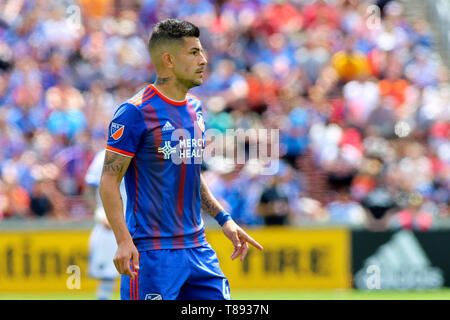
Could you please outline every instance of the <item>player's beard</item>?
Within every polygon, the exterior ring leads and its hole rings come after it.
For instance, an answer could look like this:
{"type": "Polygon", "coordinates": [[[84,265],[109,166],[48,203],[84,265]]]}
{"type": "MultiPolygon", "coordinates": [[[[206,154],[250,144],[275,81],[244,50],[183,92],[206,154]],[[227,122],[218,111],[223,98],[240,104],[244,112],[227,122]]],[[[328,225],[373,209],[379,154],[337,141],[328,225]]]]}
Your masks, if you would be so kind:
{"type": "Polygon", "coordinates": [[[189,90],[190,89],[194,87],[199,86],[203,83],[203,80],[201,79],[195,79],[179,78],[177,79],[180,84],[181,85],[189,90]]]}
{"type": "Polygon", "coordinates": [[[185,88],[188,90],[194,87],[199,86],[203,83],[203,79],[198,72],[199,71],[204,68],[197,67],[195,70],[191,70],[193,66],[189,66],[187,65],[189,64],[185,63],[174,69],[174,75],[177,81],[180,86],[185,88]]]}

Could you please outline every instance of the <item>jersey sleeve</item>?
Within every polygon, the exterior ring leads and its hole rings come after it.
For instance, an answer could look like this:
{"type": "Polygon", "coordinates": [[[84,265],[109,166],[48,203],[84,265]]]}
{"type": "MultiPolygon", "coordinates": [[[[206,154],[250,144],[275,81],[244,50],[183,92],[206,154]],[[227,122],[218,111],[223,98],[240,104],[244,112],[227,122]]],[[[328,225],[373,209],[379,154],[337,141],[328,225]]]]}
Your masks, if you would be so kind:
{"type": "Polygon", "coordinates": [[[191,100],[192,98],[191,102],[196,113],[197,112],[202,112],[202,104],[201,100],[198,97],[191,95],[190,94],[191,100]]]}
{"type": "Polygon", "coordinates": [[[146,129],[146,126],[141,111],[135,106],[129,103],[125,103],[118,108],[109,126],[106,149],[124,156],[134,157],[141,138],[146,129]]]}
{"type": "Polygon", "coordinates": [[[188,96],[190,100],[190,102],[196,114],[197,119],[196,119],[198,124],[204,133],[207,127],[204,118],[204,116],[202,108],[202,103],[200,99],[194,95],[188,94],[188,96]]]}

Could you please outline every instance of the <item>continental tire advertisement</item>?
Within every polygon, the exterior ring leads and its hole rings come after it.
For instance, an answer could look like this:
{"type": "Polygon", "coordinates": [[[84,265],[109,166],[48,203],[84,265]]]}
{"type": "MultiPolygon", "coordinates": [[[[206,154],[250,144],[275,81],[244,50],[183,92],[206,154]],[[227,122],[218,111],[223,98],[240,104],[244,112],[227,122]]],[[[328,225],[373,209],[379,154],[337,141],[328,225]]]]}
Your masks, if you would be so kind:
{"type": "Polygon", "coordinates": [[[233,251],[232,244],[221,231],[207,232],[207,239],[218,255],[220,266],[230,282],[230,286],[236,288],[349,288],[351,284],[350,263],[350,234],[348,230],[340,229],[316,229],[312,230],[277,228],[269,228],[261,230],[248,230],[249,234],[261,244],[265,249],[261,252],[254,248],[250,249],[246,258],[242,264],[237,258],[233,262],[230,258],[233,251]]]}
{"type": "Polygon", "coordinates": [[[444,286],[450,286],[450,257],[449,252],[450,234],[448,230],[424,232],[414,232],[406,230],[401,230],[394,232],[378,232],[356,231],[352,232],[352,270],[354,277],[354,287],[363,290],[373,289],[390,290],[402,290],[435,289],[444,286]]]}
{"type": "MultiPolygon", "coordinates": [[[[221,230],[207,230],[208,240],[217,253],[222,270],[229,279],[232,288],[348,288],[352,286],[364,290],[372,289],[401,290],[439,288],[443,286],[450,286],[450,257],[448,251],[450,240],[450,230],[434,231],[419,233],[405,230],[388,232],[351,231],[343,229],[304,229],[267,228],[259,230],[249,229],[248,233],[264,246],[264,251],[260,252],[254,248],[250,249],[244,262],[229,259],[233,249],[230,241],[224,236],[221,230]]],[[[96,289],[96,281],[88,277],[87,271],[88,261],[88,244],[90,229],[79,230],[29,231],[16,231],[0,232],[0,292],[42,292],[75,290],[92,291],[96,289]]]]}
{"type": "MultiPolygon", "coordinates": [[[[343,229],[327,229],[307,230],[270,228],[258,230],[246,230],[265,247],[262,253],[254,248],[250,249],[244,262],[230,259],[233,249],[231,243],[220,230],[207,230],[208,240],[217,253],[222,270],[229,279],[232,288],[347,288],[351,285],[350,260],[350,233],[343,229]]],[[[87,271],[88,261],[88,246],[90,230],[52,231],[34,231],[26,232],[19,230],[0,233],[0,292],[42,292],[75,290],[92,291],[96,288],[96,281],[88,277],[87,271]]]]}
{"type": "Polygon", "coordinates": [[[97,283],[87,275],[88,252],[88,242],[90,230],[81,230],[79,231],[62,231],[4,232],[0,233],[0,292],[39,292],[52,291],[56,292],[70,290],[93,291],[97,283]]]}

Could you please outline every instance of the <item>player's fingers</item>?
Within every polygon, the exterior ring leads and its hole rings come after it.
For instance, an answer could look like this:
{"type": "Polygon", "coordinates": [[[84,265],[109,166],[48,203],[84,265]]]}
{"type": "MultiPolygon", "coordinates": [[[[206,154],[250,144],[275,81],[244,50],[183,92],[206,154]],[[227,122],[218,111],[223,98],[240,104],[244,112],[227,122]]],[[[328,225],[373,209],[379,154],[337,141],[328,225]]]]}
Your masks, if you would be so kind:
{"type": "Polygon", "coordinates": [[[234,250],[231,256],[232,261],[233,260],[240,255],[241,248],[242,248],[241,242],[239,238],[238,232],[234,232],[231,237],[231,240],[234,246],[234,250]]]}
{"type": "Polygon", "coordinates": [[[241,241],[240,241],[238,232],[233,232],[232,237],[231,235],[231,240],[235,248],[235,249],[239,249],[241,246],[241,241]]]}
{"type": "Polygon", "coordinates": [[[233,260],[241,255],[242,251],[244,247],[241,245],[237,248],[236,246],[235,248],[232,255],[231,254],[231,259],[233,260]]]}
{"type": "Polygon", "coordinates": [[[116,255],[113,260],[114,264],[116,268],[119,273],[120,274],[124,274],[125,269],[123,265],[122,260],[119,256],[116,255]]]}
{"type": "Polygon", "coordinates": [[[230,260],[234,260],[237,256],[237,253],[238,251],[235,247],[233,252],[234,253],[232,253],[230,258],[232,259],[230,260]]]}
{"type": "Polygon", "coordinates": [[[134,264],[133,259],[131,259],[130,264],[130,271],[132,275],[131,278],[133,279],[137,276],[137,272],[135,267],[134,264]]]}
{"type": "Polygon", "coordinates": [[[255,247],[260,250],[263,250],[262,244],[261,246],[259,243],[246,233],[245,234],[245,231],[243,235],[246,241],[255,247]]]}
{"type": "Polygon", "coordinates": [[[237,232],[236,232],[232,234],[232,241],[234,246],[234,250],[231,256],[232,261],[233,260],[238,257],[241,254],[242,250],[242,245],[241,241],[239,237],[239,233],[237,232]]]}
{"type": "Polygon", "coordinates": [[[242,263],[243,262],[247,254],[249,246],[248,248],[248,246],[247,242],[245,242],[242,247],[243,248],[242,251],[240,259],[242,263]]]}
{"type": "Polygon", "coordinates": [[[134,269],[138,270],[139,268],[139,254],[136,250],[134,253],[133,251],[132,257],[132,261],[134,269]]]}
{"type": "Polygon", "coordinates": [[[133,279],[134,279],[134,274],[131,270],[130,265],[130,260],[128,259],[122,259],[120,262],[121,270],[121,274],[129,276],[133,279]]]}

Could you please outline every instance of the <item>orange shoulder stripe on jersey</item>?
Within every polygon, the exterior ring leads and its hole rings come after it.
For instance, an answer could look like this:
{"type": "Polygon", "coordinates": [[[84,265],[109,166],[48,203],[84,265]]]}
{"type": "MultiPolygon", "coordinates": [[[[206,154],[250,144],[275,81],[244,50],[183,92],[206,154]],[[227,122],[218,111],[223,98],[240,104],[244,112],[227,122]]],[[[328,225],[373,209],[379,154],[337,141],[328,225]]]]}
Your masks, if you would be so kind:
{"type": "Polygon", "coordinates": [[[119,154],[122,155],[130,157],[135,157],[133,156],[136,154],[132,153],[116,148],[112,147],[108,145],[106,145],[105,149],[119,154]]]}
{"type": "Polygon", "coordinates": [[[157,93],[155,92],[154,91],[151,95],[146,98],[147,99],[142,100],[140,104],[141,104],[145,102],[151,98],[157,93]]]}
{"type": "Polygon", "coordinates": [[[138,97],[130,99],[129,102],[136,106],[140,105],[142,102],[142,100],[149,96],[152,92],[153,91],[152,89],[144,95],[139,95],[138,97]]]}
{"type": "Polygon", "coordinates": [[[128,100],[129,102],[132,101],[136,100],[142,96],[146,91],[149,88],[147,87],[144,88],[139,91],[139,92],[129,99],[128,100]]]}
{"type": "MultiPolygon", "coordinates": [[[[133,104],[133,105],[137,105],[141,104],[139,102],[145,97],[141,95],[139,96],[129,100],[129,102],[133,104]]],[[[146,96],[151,92],[149,92],[144,96],[146,96]]]]}
{"type": "Polygon", "coordinates": [[[136,94],[127,101],[136,101],[140,99],[144,94],[149,93],[152,89],[153,88],[149,85],[148,85],[142,89],[136,94]]]}

